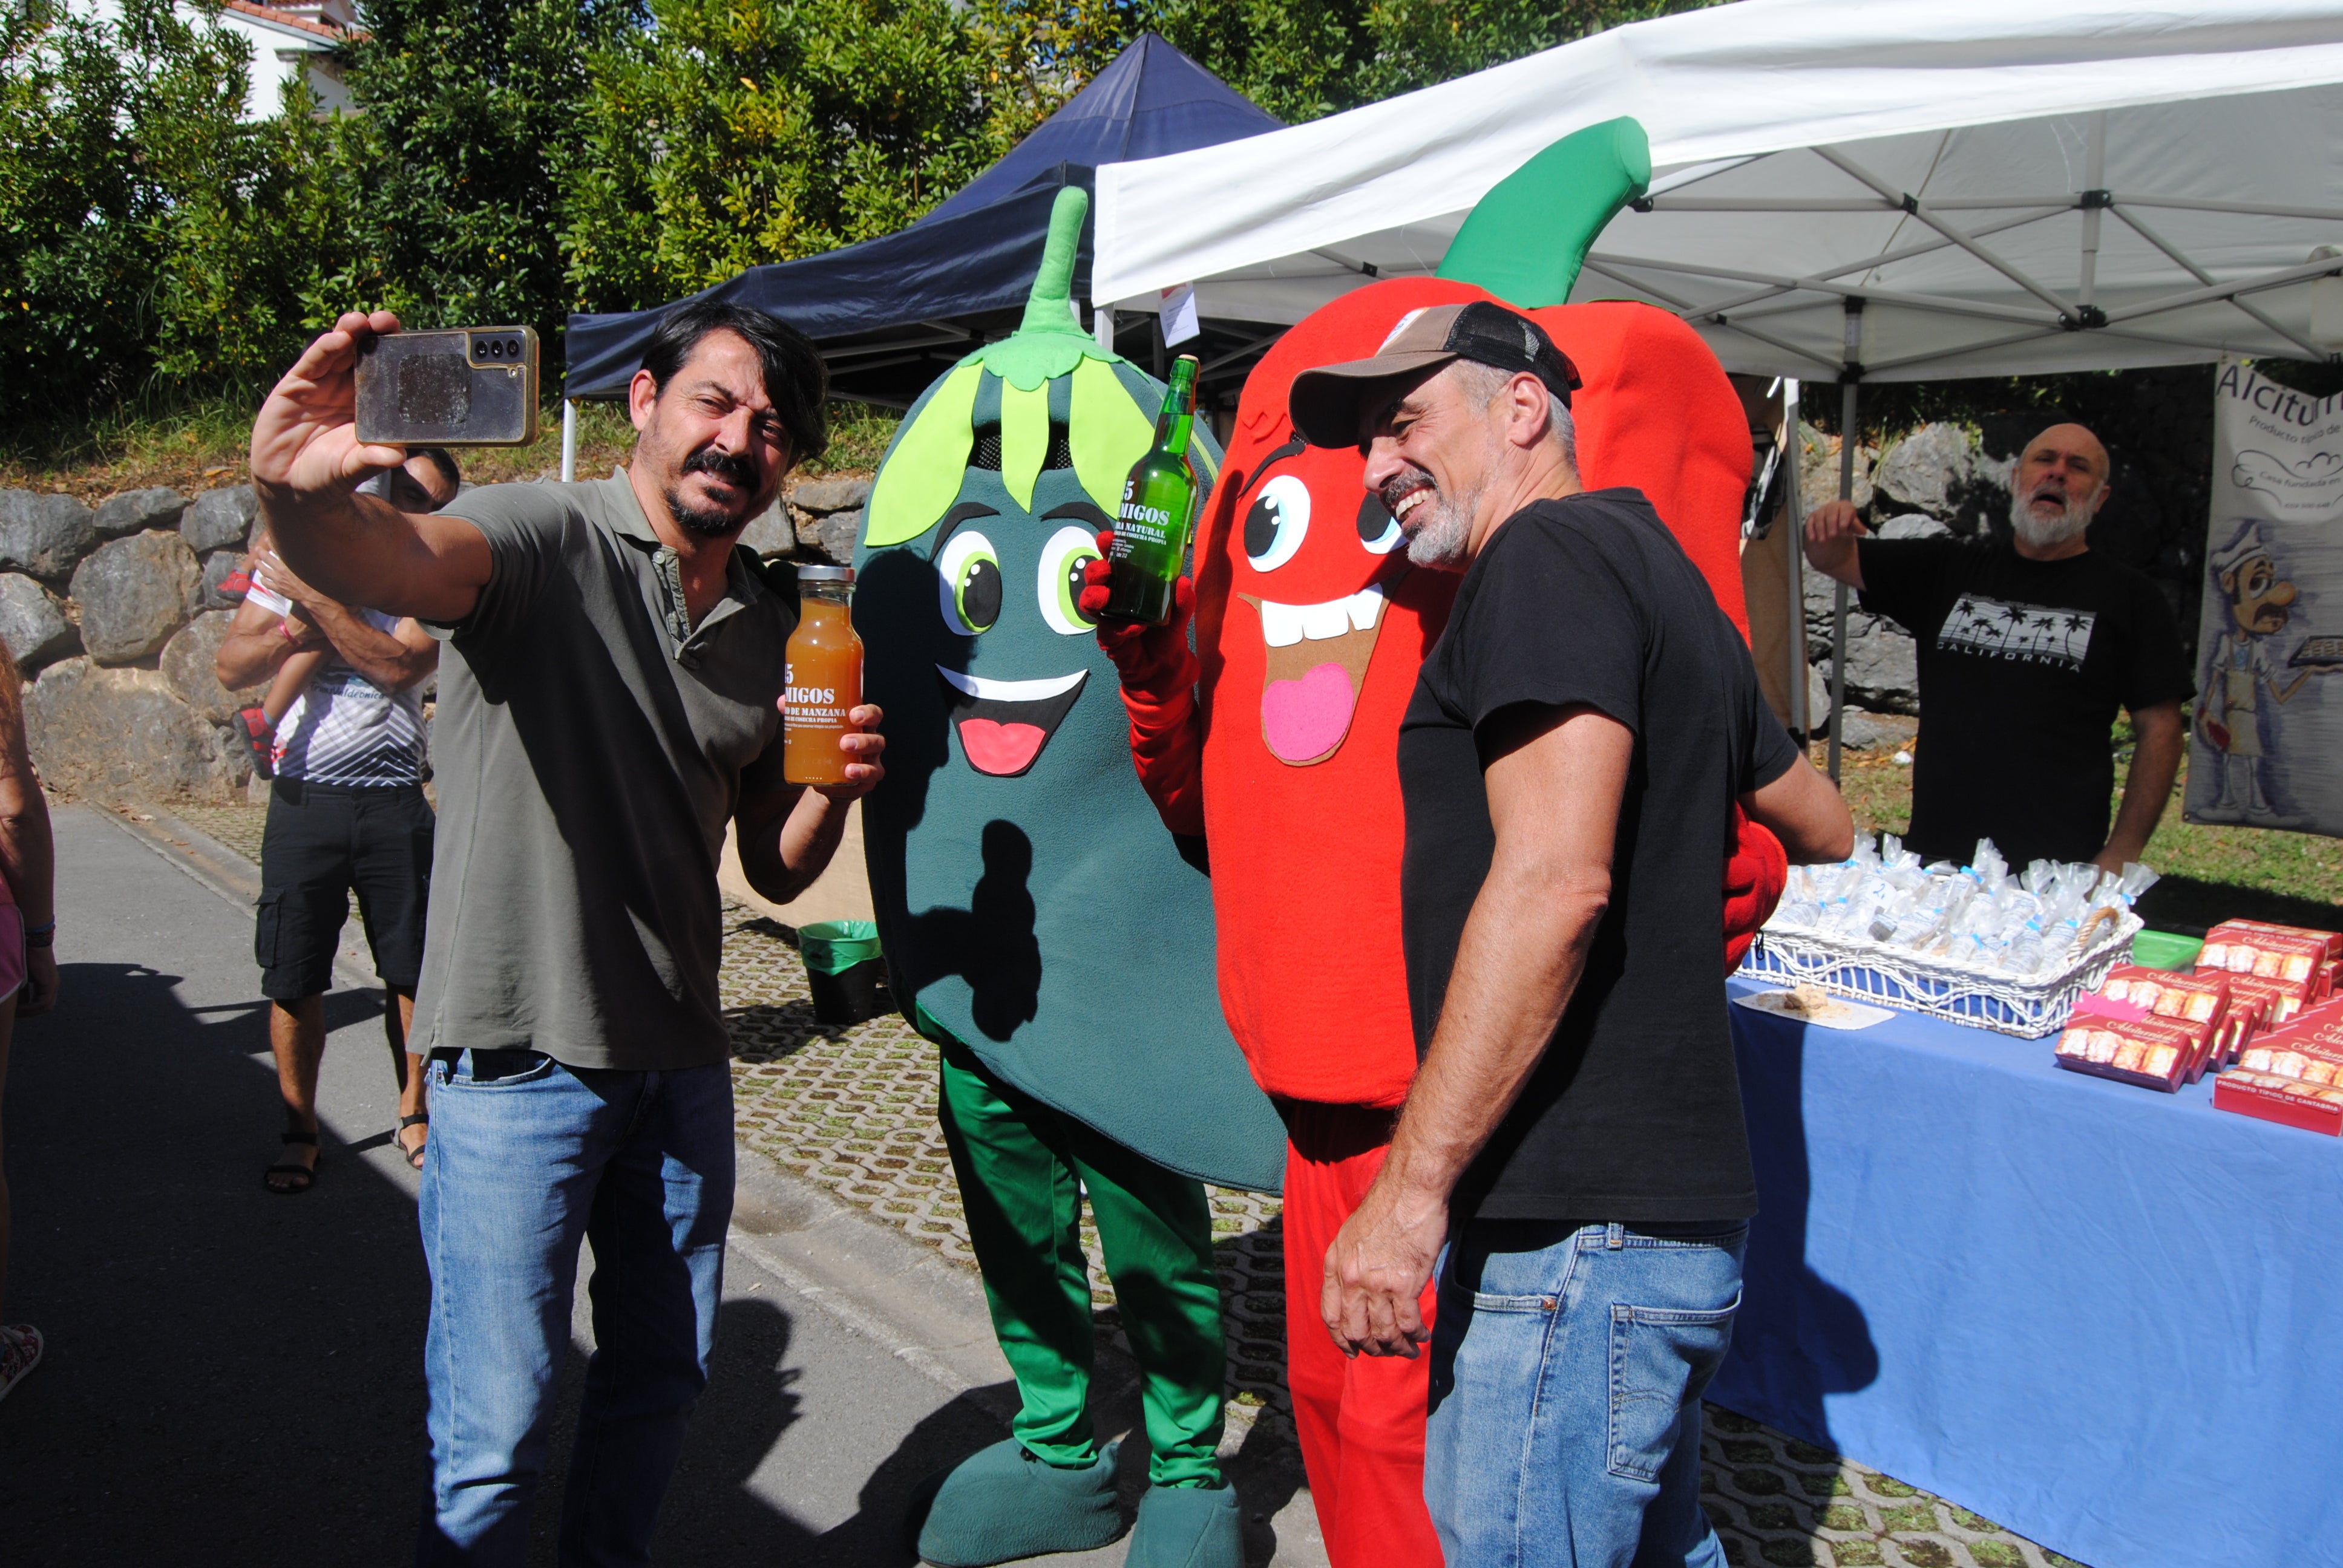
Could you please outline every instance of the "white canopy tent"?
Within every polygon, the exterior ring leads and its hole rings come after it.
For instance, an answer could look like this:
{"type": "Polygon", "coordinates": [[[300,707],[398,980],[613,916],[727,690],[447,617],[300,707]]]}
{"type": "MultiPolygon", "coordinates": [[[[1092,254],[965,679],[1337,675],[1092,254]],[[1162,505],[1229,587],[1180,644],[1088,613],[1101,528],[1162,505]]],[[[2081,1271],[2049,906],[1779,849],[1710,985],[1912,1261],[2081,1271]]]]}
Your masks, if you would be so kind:
{"type": "Polygon", "coordinates": [[[1231,145],[1098,170],[1095,300],[1150,310],[1164,287],[1193,282],[1202,315],[1285,325],[1372,278],[1432,273],[1473,204],[1527,158],[1572,131],[1625,114],[1645,127],[1654,168],[1648,198],[1614,220],[1591,250],[1573,298],[1640,297],[1684,315],[1734,371],[1839,382],[1850,427],[1858,383],[2202,362],[2227,354],[2324,359],[2343,334],[2343,0],[2200,0],[2186,8],[2126,0],[1745,0],[1627,26],[1417,93],[1231,145]]]}

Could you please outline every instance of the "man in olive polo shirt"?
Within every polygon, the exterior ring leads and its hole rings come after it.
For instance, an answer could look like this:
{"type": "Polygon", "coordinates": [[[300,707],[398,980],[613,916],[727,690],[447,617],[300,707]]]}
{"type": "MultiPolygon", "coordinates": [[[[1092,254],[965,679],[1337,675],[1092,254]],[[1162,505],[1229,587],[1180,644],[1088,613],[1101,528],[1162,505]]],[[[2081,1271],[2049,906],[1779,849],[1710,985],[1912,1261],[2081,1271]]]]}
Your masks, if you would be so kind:
{"type": "MultiPolygon", "coordinates": [[[[432,515],[406,515],[353,488],[405,454],[356,439],[353,374],[363,344],[398,327],[388,313],[344,315],[276,387],[255,424],[251,467],[264,518],[290,568],[327,595],[417,618],[446,639],[433,747],[440,804],[428,923],[412,1039],[430,1058],[434,1134],[419,1211],[434,1297],[426,1349],[434,1485],[417,1555],[421,1563],[523,1563],[581,1238],[593,1241],[595,1335],[560,1523],[562,1562],[647,1563],[657,1514],[709,1364],[734,1174],[728,1038],[718,1008],[720,906],[715,876],[728,822],[736,827],[743,870],[761,895],[786,902],[818,877],[839,845],[849,804],[881,778],[877,733],[844,736],[848,783],[807,789],[784,782],[779,734],[787,640],[799,618],[794,574],[734,547],[743,527],[770,505],[789,466],[822,450],[826,384],[820,358],[805,337],[761,312],[710,301],[672,314],[652,338],[628,394],[639,445],[627,472],[595,483],[491,485],[432,515]]],[[[869,731],[880,714],[863,705],[851,719],[869,731]]]]}

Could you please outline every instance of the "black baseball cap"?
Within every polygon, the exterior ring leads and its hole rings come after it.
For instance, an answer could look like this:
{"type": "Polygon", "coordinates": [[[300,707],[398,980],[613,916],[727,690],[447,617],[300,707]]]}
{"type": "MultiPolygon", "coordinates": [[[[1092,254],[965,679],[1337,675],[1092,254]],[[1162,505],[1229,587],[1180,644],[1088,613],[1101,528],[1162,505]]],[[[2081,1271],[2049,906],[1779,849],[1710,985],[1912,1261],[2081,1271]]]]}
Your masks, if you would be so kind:
{"type": "Polygon", "coordinates": [[[1383,384],[1464,359],[1506,371],[1534,374],[1567,407],[1581,380],[1573,364],[1535,321],[1500,305],[1485,300],[1416,309],[1403,317],[1373,357],[1312,368],[1296,377],[1289,394],[1289,415],[1294,429],[1310,444],[1335,447],[1356,447],[1362,406],[1383,384]]]}

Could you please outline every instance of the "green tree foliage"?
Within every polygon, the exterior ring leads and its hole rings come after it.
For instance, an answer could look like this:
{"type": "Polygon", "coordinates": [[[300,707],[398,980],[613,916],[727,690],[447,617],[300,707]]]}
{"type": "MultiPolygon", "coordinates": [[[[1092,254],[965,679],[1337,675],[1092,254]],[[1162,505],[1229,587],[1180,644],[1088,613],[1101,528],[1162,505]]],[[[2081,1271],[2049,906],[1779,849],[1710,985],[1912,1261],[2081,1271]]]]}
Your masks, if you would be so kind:
{"type": "Polygon", "coordinates": [[[964,183],[995,156],[995,143],[981,135],[982,85],[962,17],[948,0],[651,0],[649,26],[614,35],[588,58],[588,95],[580,127],[584,154],[568,174],[567,244],[572,297],[592,309],[632,308],[698,290],[756,264],[789,259],[897,230],[964,183]]]}
{"type": "Polygon", "coordinates": [[[371,0],[361,14],[367,34],[343,49],[345,79],[358,107],[341,137],[339,178],[352,258],[323,286],[343,306],[359,303],[397,310],[409,325],[531,324],[552,343],[568,306],[561,235],[561,176],[572,157],[588,87],[587,57],[605,38],[635,25],[632,8],[598,0],[371,0]]]}
{"type": "Polygon", "coordinates": [[[0,409],[15,417],[57,415],[146,394],[156,381],[210,390],[263,375],[299,337],[305,293],[317,258],[330,249],[327,136],[306,94],[270,120],[244,122],[249,46],[204,16],[184,19],[166,0],[126,0],[111,20],[46,0],[11,0],[0,8],[0,409]]]}

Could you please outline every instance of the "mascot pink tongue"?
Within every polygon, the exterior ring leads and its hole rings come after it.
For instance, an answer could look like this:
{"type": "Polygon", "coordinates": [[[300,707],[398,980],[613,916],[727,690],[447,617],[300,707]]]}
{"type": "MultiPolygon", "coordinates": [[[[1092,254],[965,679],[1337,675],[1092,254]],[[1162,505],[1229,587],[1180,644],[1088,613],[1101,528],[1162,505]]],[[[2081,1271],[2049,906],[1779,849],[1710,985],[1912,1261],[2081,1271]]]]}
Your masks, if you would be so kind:
{"type": "Polygon", "coordinates": [[[1329,662],[1316,666],[1300,679],[1269,680],[1264,687],[1262,701],[1262,729],[1270,749],[1282,761],[1297,765],[1315,760],[1335,749],[1348,730],[1357,695],[1348,673],[1340,663],[1329,662]]]}

